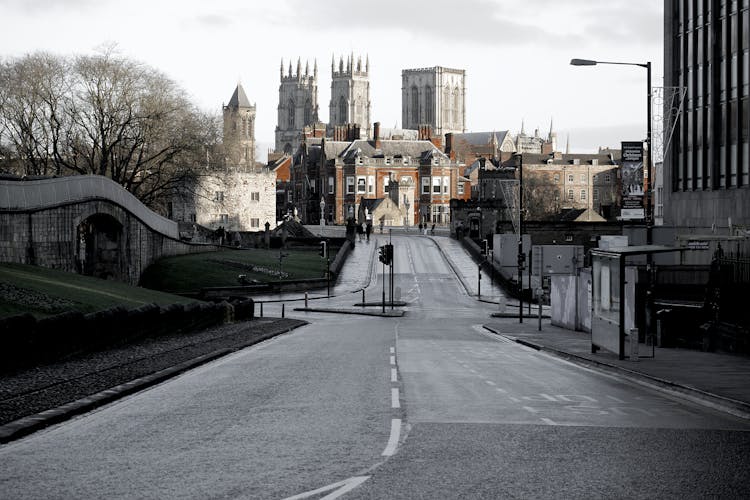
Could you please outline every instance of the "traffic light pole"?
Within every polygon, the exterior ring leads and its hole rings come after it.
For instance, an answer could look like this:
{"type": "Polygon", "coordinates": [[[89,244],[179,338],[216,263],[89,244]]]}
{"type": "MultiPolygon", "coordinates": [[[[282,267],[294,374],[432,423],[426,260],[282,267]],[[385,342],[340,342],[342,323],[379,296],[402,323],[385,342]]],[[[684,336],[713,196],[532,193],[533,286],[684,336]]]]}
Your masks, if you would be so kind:
{"type": "Polygon", "coordinates": [[[383,278],[382,297],[382,313],[385,313],[385,275],[386,277],[385,268],[385,263],[383,260],[382,274],[383,278]]]}
{"type": "Polygon", "coordinates": [[[326,270],[327,282],[327,297],[330,298],[330,259],[328,255],[326,257],[327,268],[326,270]]]}

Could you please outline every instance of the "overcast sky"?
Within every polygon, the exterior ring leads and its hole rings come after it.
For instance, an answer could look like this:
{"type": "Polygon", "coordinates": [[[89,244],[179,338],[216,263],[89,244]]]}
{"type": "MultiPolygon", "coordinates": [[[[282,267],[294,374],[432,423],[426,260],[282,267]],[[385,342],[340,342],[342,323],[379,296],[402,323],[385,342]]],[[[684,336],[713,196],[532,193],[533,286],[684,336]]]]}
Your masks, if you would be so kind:
{"type": "Polygon", "coordinates": [[[372,118],[386,127],[401,126],[401,70],[439,66],[466,70],[467,131],[519,130],[523,119],[527,134],[537,128],[546,136],[552,118],[563,150],[569,133],[571,152],[595,152],[598,146],[618,146],[621,140],[643,140],[646,134],[646,71],[638,67],[620,66],[572,67],[568,62],[573,58],[653,64],[653,86],[663,85],[663,2],[656,0],[285,0],[261,1],[223,0],[0,0],[0,56],[7,59],[41,50],[67,55],[90,54],[103,44],[115,42],[123,55],[154,66],[179,83],[202,109],[219,111],[240,80],[250,100],[257,104],[256,135],[262,160],[273,145],[277,114],[280,61],[318,62],[320,120],[328,121],[331,55],[369,56],[372,118]]]}

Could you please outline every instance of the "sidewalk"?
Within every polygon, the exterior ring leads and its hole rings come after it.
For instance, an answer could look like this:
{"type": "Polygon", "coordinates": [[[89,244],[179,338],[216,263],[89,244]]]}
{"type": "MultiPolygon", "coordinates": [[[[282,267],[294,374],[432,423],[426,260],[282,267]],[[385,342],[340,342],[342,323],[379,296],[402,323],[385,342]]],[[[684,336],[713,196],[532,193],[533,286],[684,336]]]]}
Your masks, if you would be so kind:
{"type": "Polygon", "coordinates": [[[524,318],[524,323],[520,324],[517,318],[493,318],[484,325],[486,329],[527,346],[564,357],[576,362],[595,365],[601,369],[615,371],[619,374],[675,392],[686,398],[750,420],[750,358],[736,355],[671,348],[655,348],[654,358],[641,358],[637,361],[619,360],[617,355],[601,350],[596,354],[591,353],[590,334],[552,326],[549,319],[542,319],[542,331],[538,331],[538,318],[524,318]]]}

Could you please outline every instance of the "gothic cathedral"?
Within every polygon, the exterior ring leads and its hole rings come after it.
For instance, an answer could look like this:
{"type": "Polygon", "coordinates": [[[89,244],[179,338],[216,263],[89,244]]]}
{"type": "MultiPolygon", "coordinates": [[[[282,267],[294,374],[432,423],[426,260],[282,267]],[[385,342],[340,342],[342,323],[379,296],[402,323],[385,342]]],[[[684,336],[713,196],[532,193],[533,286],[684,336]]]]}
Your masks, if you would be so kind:
{"type": "Polygon", "coordinates": [[[332,56],[331,69],[332,77],[329,122],[330,129],[338,125],[358,124],[362,140],[370,137],[371,125],[370,112],[371,108],[369,78],[369,57],[367,58],[363,69],[361,57],[357,58],[356,67],[353,54],[345,62],[341,56],[336,69],[335,60],[332,56]]]}
{"type": "Polygon", "coordinates": [[[309,70],[309,63],[306,62],[304,74],[302,73],[300,60],[298,58],[296,74],[292,74],[292,66],[289,62],[287,74],[284,74],[283,59],[280,68],[280,77],[278,119],[275,135],[275,152],[291,154],[296,151],[301,142],[302,132],[305,126],[315,124],[318,120],[318,101],[317,81],[318,73],[317,62],[314,63],[313,74],[309,70]]]}
{"type": "Polygon", "coordinates": [[[436,66],[431,68],[402,70],[402,126],[406,129],[418,129],[424,125],[429,125],[435,135],[442,136],[447,133],[463,133],[465,129],[466,116],[465,97],[465,71],[436,66]]]}

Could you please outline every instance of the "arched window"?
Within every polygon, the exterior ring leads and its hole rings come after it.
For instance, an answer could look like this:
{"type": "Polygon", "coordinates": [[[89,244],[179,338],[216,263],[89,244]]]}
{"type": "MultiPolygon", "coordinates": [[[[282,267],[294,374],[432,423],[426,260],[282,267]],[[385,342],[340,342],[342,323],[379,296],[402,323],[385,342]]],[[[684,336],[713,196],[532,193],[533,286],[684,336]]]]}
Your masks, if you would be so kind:
{"type": "Polygon", "coordinates": [[[288,103],[287,109],[288,115],[287,120],[288,120],[287,124],[290,129],[295,127],[295,105],[294,101],[290,99],[288,103]]]}
{"type": "Polygon", "coordinates": [[[420,124],[420,115],[419,98],[419,94],[417,86],[412,86],[411,92],[412,92],[411,100],[412,106],[412,117],[414,125],[420,124]]]}
{"type": "Polygon", "coordinates": [[[308,125],[312,123],[312,108],[310,99],[307,99],[305,103],[304,112],[304,121],[305,125],[308,125]]]}
{"type": "Polygon", "coordinates": [[[461,115],[462,117],[461,108],[462,110],[461,103],[461,95],[460,90],[457,86],[454,91],[453,116],[453,120],[454,128],[461,128],[461,115]]]}
{"type": "Polygon", "coordinates": [[[339,121],[341,125],[347,123],[348,119],[347,106],[348,108],[346,99],[342,96],[340,96],[339,103],[339,121]]]}
{"type": "Polygon", "coordinates": [[[442,105],[444,114],[441,120],[442,123],[446,125],[452,123],[452,111],[451,107],[452,103],[450,87],[446,86],[443,91],[443,100],[442,105]]]}
{"type": "Polygon", "coordinates": [[[425,119],[426,123],[432,124],[434,120],[433,92],[431,87],[427,86],[425,89],[425,119]]]}

